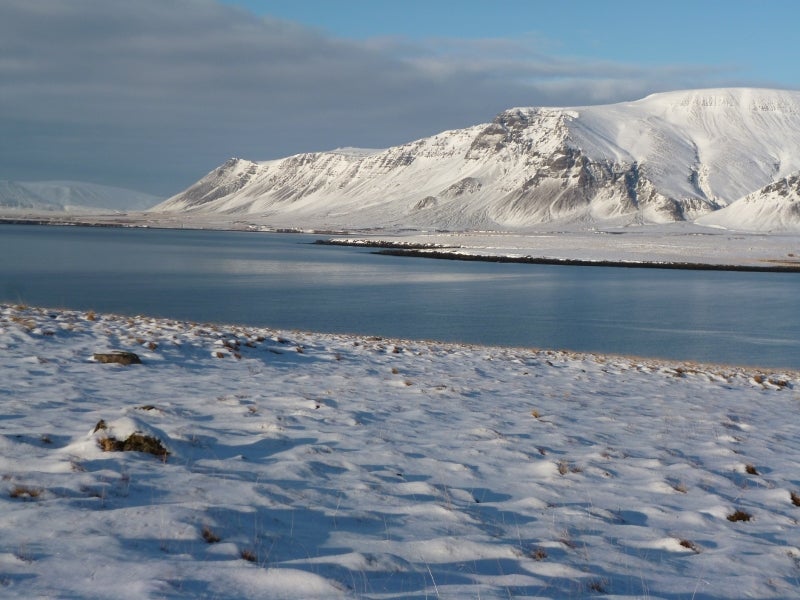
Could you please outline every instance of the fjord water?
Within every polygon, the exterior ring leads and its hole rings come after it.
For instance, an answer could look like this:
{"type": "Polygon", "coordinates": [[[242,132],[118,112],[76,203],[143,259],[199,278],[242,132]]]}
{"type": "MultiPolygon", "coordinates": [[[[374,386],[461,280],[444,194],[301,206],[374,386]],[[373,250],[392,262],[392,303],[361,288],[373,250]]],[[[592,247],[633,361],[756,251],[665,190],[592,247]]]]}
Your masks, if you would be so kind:
{"type": "Polygon", "coordinates": [[[210,231],[0,225],[0,301],[43,306],[169,317],[200,322],[237,323],[306,330],[624,354],[758,366],[800,368],[800,275],[791,273],[755,273],[556,266],[447,261],[373,255],[368,249],[313,245],[318,236],[210,231]]]}

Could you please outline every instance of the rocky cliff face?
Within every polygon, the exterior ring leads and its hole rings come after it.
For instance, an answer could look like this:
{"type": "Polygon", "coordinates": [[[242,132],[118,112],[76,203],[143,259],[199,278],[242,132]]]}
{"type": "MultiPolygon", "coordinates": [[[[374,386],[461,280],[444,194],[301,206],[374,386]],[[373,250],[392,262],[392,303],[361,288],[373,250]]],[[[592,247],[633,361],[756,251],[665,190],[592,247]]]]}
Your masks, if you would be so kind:
{"type": "Polygon", "coordinates": [[[232,159],[180,194],[159,205],[155,210],[241,214],[277,225],[359,227],[491,228],[516,229],[549,222],[622,223],[691,220],[726,206],[800,169],[800,92],[742,89],[722,89],[658,94],[636,102],[576,108],[515,108],[500,113],[491,123],[448,132],[382,151],[339,151],[304,154],[261,163],[232,159]]]}

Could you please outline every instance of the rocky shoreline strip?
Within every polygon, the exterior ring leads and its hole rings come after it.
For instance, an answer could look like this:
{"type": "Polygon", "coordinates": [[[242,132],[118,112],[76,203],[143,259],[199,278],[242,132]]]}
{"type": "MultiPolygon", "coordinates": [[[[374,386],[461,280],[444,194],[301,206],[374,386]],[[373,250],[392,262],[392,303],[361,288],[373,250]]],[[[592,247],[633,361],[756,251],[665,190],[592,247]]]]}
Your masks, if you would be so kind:
{"type": "Polygon", "coordinates": [[[547,265],[666,269],[677,270],[800,273],[800,264],[784,264],[756,265],[701,263],[678,261],[653,261],[599,260],[508,255],[490,255],[465,252],[460,247],[437,244],[430,244],[410,242],[395,242],[383,240],[343,239],[317,240],[315,244],[376,248],[375,254],[394,256],[404,256],[448,260],[547,265]]]}

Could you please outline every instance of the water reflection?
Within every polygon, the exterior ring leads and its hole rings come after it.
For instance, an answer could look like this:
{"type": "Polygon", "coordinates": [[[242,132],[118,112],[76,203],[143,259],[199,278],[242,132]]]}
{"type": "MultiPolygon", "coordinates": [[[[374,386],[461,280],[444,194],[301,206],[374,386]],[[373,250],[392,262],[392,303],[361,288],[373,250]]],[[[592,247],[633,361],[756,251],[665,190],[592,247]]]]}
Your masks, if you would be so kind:
{"type": "Polygon", "coordinates": [[[747,364],[800,367],[800,325],[796,309],[800,278],[793,274],[732,273],[528,265],[441,261],[373,255],[368,249],[319,246],[308,236],[182,231],[0,226],[0,299],[6,301],[163,316],[199,321],[236,322],[292,328],[507,345],[558,348],[747,364]]]}

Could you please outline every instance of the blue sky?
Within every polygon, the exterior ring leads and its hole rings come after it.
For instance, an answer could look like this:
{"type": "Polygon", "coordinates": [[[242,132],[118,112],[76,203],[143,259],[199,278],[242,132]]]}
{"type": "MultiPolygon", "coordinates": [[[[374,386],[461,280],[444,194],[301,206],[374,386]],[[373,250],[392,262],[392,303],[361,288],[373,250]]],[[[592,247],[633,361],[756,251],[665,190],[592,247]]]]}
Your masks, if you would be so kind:
{"type": "Polygon", "coordinates": [[[490,121],[499,110],[520,105],[580,105],[633,100],[654,92],[701,87],[742,86],[800,89],[795,30],[800,20],[800,4],[792,0],[667,2],[576,0],[566,3],[509,0],[480,1],[254,0],[2,0],[0,10],[0,179],[23,180],[71,179],[118,185],[166,196],[176,193],[231,156],[262,160],[343,146],[386,147],[449,129],[490,121]]]}
{"type": "Polygon", "coordinates": [[[520,41],[545,54],[605,60],[623,63],[680,67],[705,67],[712,71],[773,86],[797,87],[800,83],[800,70],[796,65],[797,54],[792,48],[800,18],[800,3],[792,0],[693,0],[670,0],[666,2],[639,0],[549,2],[529,0],[462,0],[458,2],[429,0],[406,0],[402,2],[358,0],[225,0],[228,4],[240,6],[260,15],[270,15],[306,24],[344,38],[367,40],[382,37],[398,37],[418,41],[442,39],[506,39],[520,41]]]}

